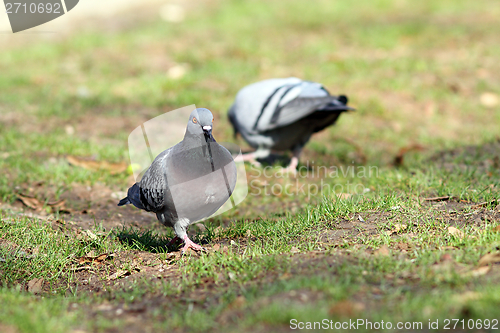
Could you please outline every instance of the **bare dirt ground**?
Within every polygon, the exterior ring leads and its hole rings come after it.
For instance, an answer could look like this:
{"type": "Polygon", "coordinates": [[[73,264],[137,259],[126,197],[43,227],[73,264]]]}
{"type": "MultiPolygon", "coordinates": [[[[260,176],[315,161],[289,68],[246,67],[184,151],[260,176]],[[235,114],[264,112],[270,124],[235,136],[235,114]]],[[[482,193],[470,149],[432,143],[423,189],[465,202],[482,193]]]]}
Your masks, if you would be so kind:
{"type": "MultiPolygon", "coordinates": [[[[484,227],[485,221],[500,221],[500,201],[496,209],[486,209],[487,203],[473,203],[446,197],[420,201],[423,214],[420,218],[410,218],[407,224],[397,224],[392,230],[387,227],[402,207],[394,207],[393,211],[377,211],[357,212],[340,220],[324,221],[330,226],[326,229],[318,232],[318,241],[323,251],[293,255],[297,262],[323,259],[340,260],[347,253],[341,248],[346,244],[354,244],[356,239],[361,236],[377,237],[384,232],[394,239],[399,241],[391,248],[403,254],[414,249],[408,240],[418,236],[408,230],[412,226],[425,225],[425,215],[438,213],[437,219],[459,229],[484,227]],[[336,259],[324,252],[334,249],[336,259]]],[[[61,211],[59,217],[27,208],[19,199],[14,205],[1,207],[17,213],[41,219],[52,225],[55,230],[72,231],[81,235],[83,241],[90,238],[88,231],[97,223],[107,230],[133,226],[145,230],[161,230],[165,228],[159,224],[153,214],[140,211],[130,206],[117,208],[112,190],[103,185],[91,187],[76,186],[60,197],[66,201],[65,210],[61,211]]],[[[180,278],[176,262],[180,259],[180,252],[173,249],[165,255],[160,253],[139,251],[105,254],[92,253],[75,261],[71,268],[75,273],[74,286],[79,285],[80,291],[100,292],[114,288],[123,288],[128,281],[148,276],[151,280],[180,278]],[[132,262],[134,268],[125,272],[121,270],[122,264],[132,262]],[[102,279],[103,273],[112,279],[102,279]],[[114,281],[124,276],[126,280],[114,281]]],[[[228,251],[232,240],[216,238],[211,244],[204,244],[209,252],[218,251],[228,251]]],[[[125,231],[118,234],[118,238],[126,242],[129,236],[125,231]]],[[[235,239],[243,248],[248,237],[235,239]]],[[[28,188],[27,192],[36,197],[38,189],[28,188]]],[[[190,229],[192,234],[196,234],[199,230],[196,225],[190,229]]],[[[39,191],[46,194],[48,189],[40,185],[39,191]]],[[[367,249],[367,255],[374,255],[374,250],[367,249]]],[[[300,271],[300,264],[295,267],[300,271]]]]}
{"type": "MultiPolygon", "coordinates": [[[[84,307],[90,318],[101,316],[124,319],[127,325],[121,329],[111,328],[106,332],[138,332],[152,329],[151,319],[167,319],[170,308],[177,307],[209,308],[217,305],[232,280],[221,267],[216,278],[204,278],[191,289],[174,295],[160,293],[161,287],[149,288],[145,281],[156,286],[183,280],[180,251],[171,247],[168,252],[158,251],[167,249],[168,236],[146,251],[137,250],[112,253],[97,253],[92,251],[79,258],[72,258],[66,269],[74,275],[69,286],[66,280],[55,283],[67,288],[67,295],[71,296],[73,292],[101,296],[105,301],[97,306],[74,303],[74,307],[84,307]],[[119,291],[142,287],[144,294],[133,302],[112,302],[119,291]]],[[[340,219],[323,221],[325,227],[317,231],[317,250],[308,252],[295,251],[277,256],[279,260],[289,260],[289,269],[263,271],[255,278],[242,284],[242,288],[257,287],[276,280],[285,281],[294,276],[320,276],[324,274],[340,275],[340,264],[355,264],[364,258],[393,255],[406,260],[408,253],[420,250],[417,234],[411,230],[425,227],[426,218],[432,218],[462,230],[469,228],[484,228],[485,222],[500,221],[500,202],[470,202],[452,197],[431,198],[436,194],[431,192],[413,200],[420,209],[418,217],[405,213],[406,207],[393,207],[388,210],[358,211],[340,219]],[[366,246],[361,247],[357,241],[362,238],[375,238],[388,235],[394,241],[390,246],[377,249],[366,246]],[[360,250],[362,258],[353,255],[350,248],[360,250]]],[[[24,184],[15,190],[25,199],[0,207],[13,215],[28,215],[71,237],[76,237],[83,243],[91,242],[94,237],[104,237],[110,230],[119,242],[141,241],[127,231],[130,226],[140,230],[152,230],[161,235],[167,234],[167,230],[159,224],[154,215],[131,207],[117,207],[117,203],[134,180],[130,177],[120,186],[109,186],[99,182],[93,185],[69,184],[59,196],[56,186],[39,181],[24,184]],[[103,231],[96,235],[93,229],[98,224],[103,231]],[[42,203],[53,203],[44,208],[42,203]]],[[[156,110],[129,107],[127,117],[102,115],[97,108],[90,114],[83,114],[70,120],[55,117],[42,123],[35,118],[21,118],[15,112],[0,114],[0,123],[19,128],[22,133],[43,132],[63,129],[70,135],[103,143],[123,142],[123,133],[127,133],[156,113],[156,110]]],[[[157,14],[162,2],[153,0],[141,3],[130,1],[114,0],[106,3],[98,15],[92,10],[92,6],[103,6],[95,1],[84,1],[71,13],[38,30],[53,30],[59,32],[43,35],[49,40],[68,38],[78,29],[103,29],[122,31],[131,28],[141,20],[148,20],[157,14]]],[[[476,169],[476,173],[489,174],[500,168],[500,140],[485,145],[463,147],[434,154],[428,161],[430,166],[448,171],[476,169]],[[454,162],[459,155],[467,157],[461,165],[454,162]]],[[[235,326],[250,312],[256,312],[260,307],[274,303],[290,306],[321,302],[325,297],[323,293],[304,289],[264,296],[249,306],[244,297],[237,295],[234,302],[215,319],[223,327],[235,326]]],[[[418,289],[419,275],[413,270],[399,276],[384,276],[389,282],[386,290],[381,290],[376,281],[366,285],[347,301],[340,302],[331,306],[330,313],[348,317],[375,308],[382,296],[397,287],[405,286],[410,290],[418,289]]],[[[276,197],[255,207],[240,206],[233,215],[250,220],[267,219],[279,221],[285,213],[300,210],[304,203],[300,199],[276,197]]],[[[350,140],[336,137],[336,142],[341,141],[348,152],[340,157],[307,149],[304,153],[305,160],[316,160],[318,164],[333,165],[352,162],[362,165],[366,162],[366,152],[350,140]]],[[[202,242],[208,253],[243,252],[247,243],[257,240],[251,235],[229,238],[216,236],[209,243],[202,242]]],[[[474,267],[456,262],[450,254],[457,248],[442,247],[443,252],[432,267],[436,275],[443,271],[470,272],[474,267]]],[[[22,44],[37,38],[35,34],[27,33],[16,40],[6,34],[0,36],[1,42],[22,44]]],[[[34,294],[42,295],[54,287],[43,281],[34,294]]],[[[500,265],[492,265],[488,277],[494,279],[500,277],[500,265]]],[[[190,236],[194,236],[204,229],[203,223],[189,227],[190,236]]],[[[37,156],[41,160],[66,161],[66,156],[37,156]]],[[[207,223],[219,223],[227,227],[234,220],[231,216],[207,223]]],[[[403,103],[408,113],[417,112],[412,99],[403,103]]],[[[413,149],[407,152],[402,150],[399,165],[404,167],[404,155],[418,153],[419,149],[413,149]]],[[[6,30],[5,13],[0,13],[0,30],[6,30]]],[[[23,290],[28,290],[30,281],[18,281],[23,290]]],[[[289,331],[288,327],[273,327],[272,331],[289,331]]],[[[323,140],[328,135],[321,132],[314,140],[323,140]]],[[[0,247],[17,246],[0,240],[0,247]]],[[[270,329],[264,325],[255,329],[262,332],[270,329]]],[[[22,249],[30,256],[36,249],[22,249]]],[[[396,160],[399,156],[387,156],[388,161],[396,160]]],[[[398,130],[398,123],[393,123],[394,130],[398,130]]],[[[386,122],[376,125],[385,128],[386,122]]],[[[193,258],[200,254],[189,253],[193,258]]]]}

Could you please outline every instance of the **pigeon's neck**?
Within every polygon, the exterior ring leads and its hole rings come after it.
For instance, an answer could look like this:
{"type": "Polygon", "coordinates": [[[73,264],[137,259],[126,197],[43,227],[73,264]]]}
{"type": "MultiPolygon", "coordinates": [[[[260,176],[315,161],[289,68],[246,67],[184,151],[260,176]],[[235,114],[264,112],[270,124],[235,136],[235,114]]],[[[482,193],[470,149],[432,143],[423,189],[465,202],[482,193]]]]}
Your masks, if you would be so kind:
{"type": "Polygon", "coordinates": [[[182,143],[185,147],[191,148],[198,147],[206,145],[206,143],[205,139],[203,135],[193,135],[186,132],[183,140],[182,143]]]}

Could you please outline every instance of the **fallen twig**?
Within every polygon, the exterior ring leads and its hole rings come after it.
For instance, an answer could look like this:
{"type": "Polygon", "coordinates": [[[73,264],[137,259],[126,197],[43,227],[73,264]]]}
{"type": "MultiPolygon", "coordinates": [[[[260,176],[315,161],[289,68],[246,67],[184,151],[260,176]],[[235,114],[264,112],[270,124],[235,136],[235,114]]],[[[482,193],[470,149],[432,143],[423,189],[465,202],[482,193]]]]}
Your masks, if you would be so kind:
{"type": "Polygon", "coordinates": [[[443,196],[439,197],[434,197],[428,198],[424,198],[423,201],[436,202],[442,201],[446,201],[452,198],[451,196],[443,196]]]}
{"type": "Polygon", "coordinates": [[[495,199],[489,202],[483,202],[475,204],[470,206],[472,208],[480,208],[488,206],[489,204],[494,205],[498,203],[498,201],[499,200],[495,199]]]}

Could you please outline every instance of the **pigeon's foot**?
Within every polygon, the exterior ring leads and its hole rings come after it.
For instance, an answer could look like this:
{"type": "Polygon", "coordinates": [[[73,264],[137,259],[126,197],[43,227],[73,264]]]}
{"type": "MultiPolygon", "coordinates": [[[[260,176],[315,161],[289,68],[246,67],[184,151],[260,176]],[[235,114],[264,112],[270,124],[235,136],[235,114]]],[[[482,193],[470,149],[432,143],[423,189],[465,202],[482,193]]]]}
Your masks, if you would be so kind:
{"type": "Polygon", "coordinates": [[[282,168],[281,171],[282,174],[291,174],[292,176],[296,176],[297,174],[297,172],[296,167],[288,166],[289,167],[282,168]]]}
{"type": "Polygon", "coordinates": [[[250,153],[242,154],[242,159],[244,162],[246,161],[256,166],[257,167],[261,167],[261,163],[256,160],[257,156],[256,152],[254,152],[250,153]]]}
{"type": "Polygon", "coordinates": [[[282,173],[290,173],[294,175],[292,176],[296,176],[297,175],[297,171],[298,161],[299,163],[298,157],[294,156],[293,156],[290,163],[286,168],[282,168],[282,173]]]}
{"type": "Polygon", "coordinates": [[[203,247],[195,243],[189,239],[187,235],[185,236],[184,237],[184,242],[185,244],[181,252],[183,254],[190,248],[196,251],[206,250],[203,247]]]}

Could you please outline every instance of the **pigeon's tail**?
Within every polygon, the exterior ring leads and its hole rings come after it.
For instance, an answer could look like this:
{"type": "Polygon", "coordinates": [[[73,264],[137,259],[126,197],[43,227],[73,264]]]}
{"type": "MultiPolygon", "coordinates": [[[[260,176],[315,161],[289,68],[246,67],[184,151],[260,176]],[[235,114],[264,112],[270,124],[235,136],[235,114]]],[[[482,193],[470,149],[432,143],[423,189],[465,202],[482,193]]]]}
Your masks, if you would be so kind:
{"type": "Polygon", "coordinates": [[[124,197],[126,198],[121,199],[118,204],[118,206],[122,206],[127,204],[131,204],[131,202],[128,197],[124,197]]]}
{"type": "Polygon", "coordinates": [[[355,110],[355,109],[347,105],[348,101],[348,97],[344,95],[340,95],[337,97],[332,96],[333,100],[322,108],[320,109],[323,111],[348,111],[355,110]]]}
{"type": "Polygon", "coordinates": [[[128,189],[127,197],[123,198],[118,204],[118,206],[122,206],[128,204],[132,204],[136,207],[141,209],[145,209],[140,199],[140,188],[137,183],[128,189]]]}

